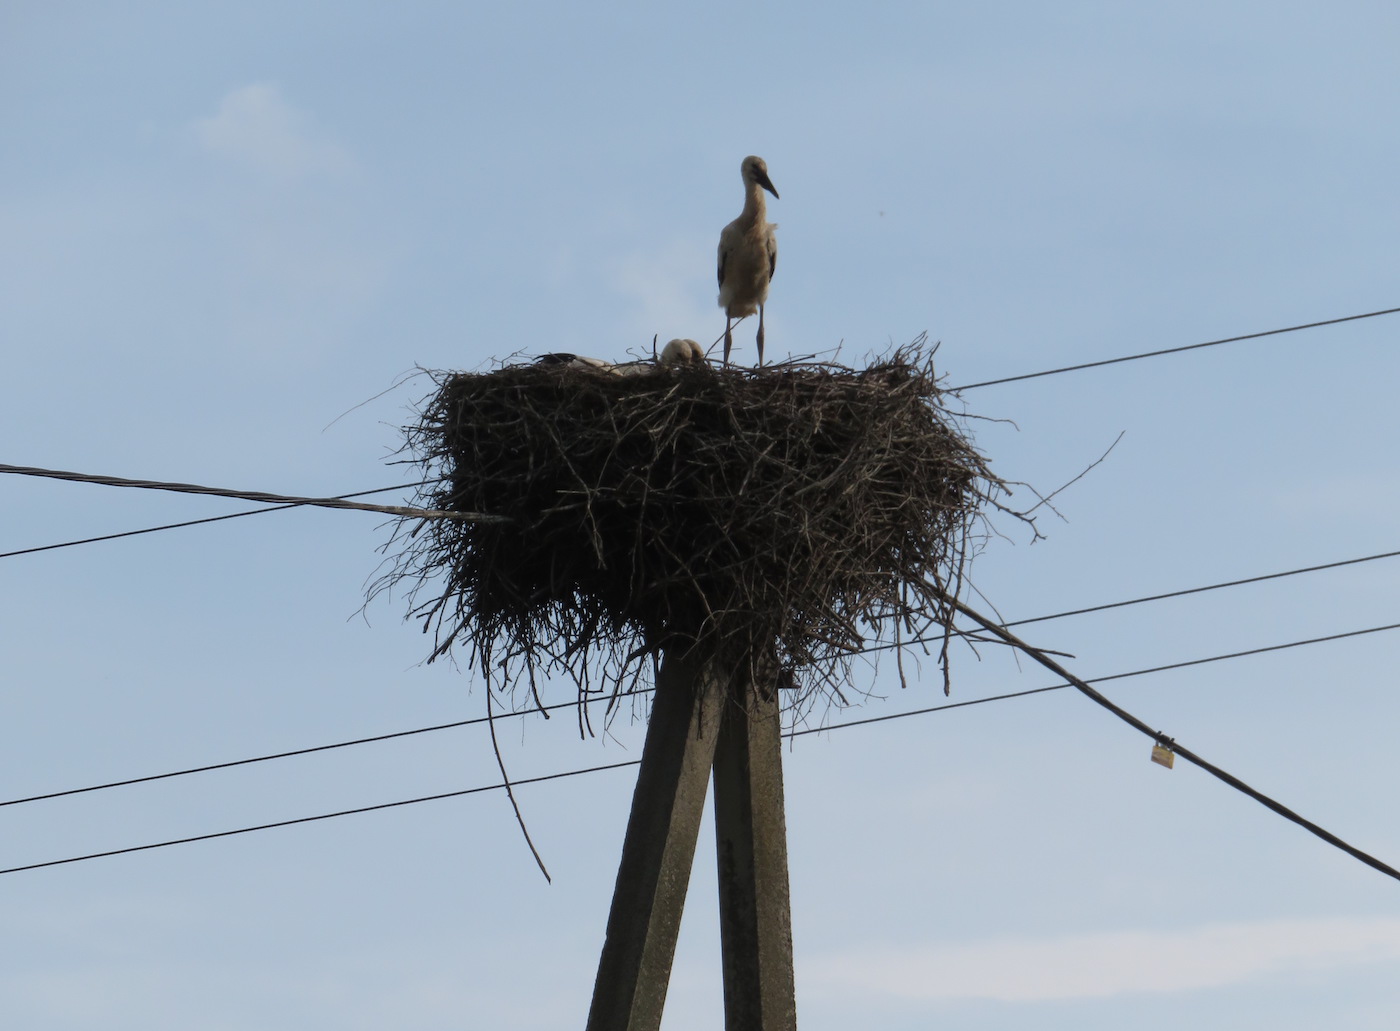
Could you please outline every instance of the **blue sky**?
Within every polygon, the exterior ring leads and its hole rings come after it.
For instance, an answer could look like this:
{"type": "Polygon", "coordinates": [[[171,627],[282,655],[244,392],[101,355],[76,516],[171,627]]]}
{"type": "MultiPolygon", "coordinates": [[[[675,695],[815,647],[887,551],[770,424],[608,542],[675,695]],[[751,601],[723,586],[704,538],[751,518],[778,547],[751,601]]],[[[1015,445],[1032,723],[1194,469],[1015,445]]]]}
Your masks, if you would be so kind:
{"type": "MultiPolygon", "coordinates": [[[[427,384],[413,369],[475,369],[513,353],[566,349],[616,358],[678,335],[715,340],[714,241],[740,207],[739,159],[757,152],[770,164],[782,257],[767,312],[768,353],[862,356],[929,332],[950,386],[1396,306],[1400,147],[1387,119],[1397,102],[1400,11],[1381,3],[982,4],[714,4],[683,11],[652,5],[18,3],[0,13],[0,298],[0,462],[309,495],[371,489],[406,479],[386,463],[427,384]]],[[[1189,766],[1152,766],[1148,741],[1068,691],[798,738],[786,757],[794,925],[802,1027],[960,1028],[1387,1028],[1400,1021],[1400,900],[1394,884],[1189,766]]],[[[499,792],[1,876],[0,1018],[23,1029],[553,1028],[581,1024],[587,1008],[634,775],[627,769],[521,788],[520,799],[555,883],[540,878],[499,792]]],[[[0,796],[10,798],[478,716],[484,699],[469,672],[436,663],[397,599],[360,607],[388,529],[372,514],[298,510],[5,559],[0,796]]],[[[1050,491],[1120,444],[1041,519],[1042,542],[1008,523],[974,563],[975,585],[1009,620],[1397,549],[1397,316],[1390,317],[967,392],[977,437],[998,473],[1050,491]]],[[[1398,862],[1394,631],[1105,684],[1109,696],[1202,754],[1380,858],[1398,862]]],[[[0,810],[0,866],[7,867],[483,785],[497,778],[486,734],[467,728],[0,810]]],[[[1024,631],[1086,678],[1400,622],[1392,560],[1036,625],[1024,631]]],[[[1,552],[239,510],[245,503],[1,477],[1,552]]],[[[713,864],[705,826],[665,1022],[668,1031],[717,1027],[721,1019],[713,864]]],[[[644,725],[620,718],[606,737],[582,741],[568,717],[526,717],[501,735],[515,777],[637,758],[644,725]]],[[[955,655],[953,702],[1053,683],[1031,664],[989,651],[955,655]]],[[[910,711],[943,701],[932,663],[903,691],[888,663],[856,672],[871,697],[857,716],[910,711]]],[[[753,360],[748,322],[735,356],[753,360]]]]}

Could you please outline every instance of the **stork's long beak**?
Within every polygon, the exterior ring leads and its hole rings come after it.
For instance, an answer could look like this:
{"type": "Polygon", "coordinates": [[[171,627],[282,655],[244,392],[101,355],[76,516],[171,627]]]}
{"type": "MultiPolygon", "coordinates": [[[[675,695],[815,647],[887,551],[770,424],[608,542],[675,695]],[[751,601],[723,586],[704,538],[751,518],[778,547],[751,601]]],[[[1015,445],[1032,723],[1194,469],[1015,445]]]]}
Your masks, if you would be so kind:
{"type": "Polygon", "coordinates": [[[766,172],[761,169],[756,169],[754,178],[757,183],[769,192],[776,198],[780,199],[778,192],[771,182],[766,172]]]}

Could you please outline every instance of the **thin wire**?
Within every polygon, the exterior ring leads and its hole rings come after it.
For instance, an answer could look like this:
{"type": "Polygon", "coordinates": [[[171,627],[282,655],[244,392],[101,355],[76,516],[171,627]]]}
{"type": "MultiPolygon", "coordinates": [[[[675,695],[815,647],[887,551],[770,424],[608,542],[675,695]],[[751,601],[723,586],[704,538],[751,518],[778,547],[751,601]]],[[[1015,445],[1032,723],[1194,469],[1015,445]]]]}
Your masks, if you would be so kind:
{"type": "Polygon", "coordinates": [[[1087,697],[1145,735],[1234,788],[1259,802],[1277,814],[1309,831],[1323,840],[1382,873],[1400,881],[1400,871],[1355,847],[1208,761],[1133,715],[1072,674],[1041,650],[1027,644],[1008,630],[983,616],[957,599],[944,594],[944,602],[1066,680],[1087,697]]]}
{"type": "Polygon", "coordinates": [[[1361,314],[1353,315],[1219,339],[1188,345],[1152,351],[1047,370],[974,383],[952,388],[948,391],[953,393],[1023,380],[1165,355],[1333,325],[1392,314],[1400,312],[1400,308],[1392,308],[1361,314]]]}
{"type": "Polygon", "coordinates": [[[462,521],[500,523],[509,521],[506,517],[480,513],[438,510],[399,506],[382,506],[325,497],[317,498],[289,496],[253,491],[244,491],[173,482],[139,480],[110,476],[31,467],[0,464],[0,473],[50,478],[74,482],[226,497],[285,506],[307,506],[365,511],[427,519],[453,519],[462,521]]]}
{"type": "MultiPolygon", "coordinates": [[[[1400,557],[1400,551],[1393,551],[1378,554],[1295,569],[1136,598],[1007,622],[1003,625],[1008,628],[1103,611],[1210,591],[1331,569],[1389,558],[1400,557]]],[[[943,639],[940,635],[914,638],[896,644],[892,642],[868,646],[860,651],[864,653],[886,650],[907,645],[938,642],[943,639]]]]}
{"type": "MultiPolygon", "coordinates": [[[[0,875],[13,873],[195,842],[228,837],[264,830],[326,820],[344,816],[353,815],[503,789],[504,783],[486,785],[450,792],[269,823],[171,840],[1,869],[0,875]]],[[[513,780],[514,785],[529,784],[638,765],[640,760],[625,762],[528,778],[513,780]]]]}
{"type": "Polygon", "coordinates": [[[1372,555],[1235,580],[1228,581],[1078,609],[1070,610],[1049,615],[1012,621],[1004,624],[1007,628],[1078,615],[1093,613],[1111,609],[1178,597],[1220,589],[1277,579],[1312,572],[1321,571],[1388,558],[1400,557],[1400,550],[1372,555]]]}
{"type": "MultiPolygon", "coordinates": [[[[1,808],[241,766],[457,728],[492,723],[501,720],[576,707],[580,702],[576,700],[526,710],[473,718],[241,759],[0,801],[1,808]]],[[[1387,625],[1162,665],[1094,678],[1088,683],[1100,683],[1322,643],[1400,628],[1400,624],[1387,625]]],[[[1009,693],[795,731],[792,737],[848,726],[856,726],[1058,690],[1070,686],[1066,683],[1052,686],[1009,693]]],[[[652,688],[641,688],[622,693],[622,697],[651,694],[652,688]]],[[[612,700],[609,696],[586,699],[583,705],[612,700]]]]}
{"type": "MultiPolygon", "coordinates": [[[[110,540],[266,513],[280,511],[303,506],[290,503],[259,508],[213,517],[209,517],[81,539],[21,549],[0,553],[0,559],[110,540]]],[[[396,486],[356,492],[335,496],[340,500],[420,486],[435,481],[421,481],[396,486]]]]}
{"type": "MultiPolygon", "coordinates": [[[[480,717],[308,747],[156,774],[149,775],[1,801],[0,808],[103,790],[293,757],[485,723],[521,714],[507,713],[488,717],[480,717]]],[[[578,702],[567,702],[544,707],[542,711],[552,711],[556,709],[575,706],[578,702]]]]}
{"type": "MultiPolygon", "coordinates": [[[[821,733],[975,705],[1061,690],[1073,685],[1096,699],[1102,699],[1115,714],[1120,714],[1136,727],[1203,768],[1310,830],[1380,870],[1396,877],[1400,874],[1379,861],[1360,852],[1289,810],[1203,760],[1194,753],[1182,748],[1170,739],[1162,736],[1111,703],[1087,685],[1223,660],[1382,631],[1400,628],[1399,624],[1374,628],[1218,656],[1193,660],[1141,670],[1110,675],[1090,681],[1079,680],[1056,665],[1052,667],[1067,682],[1049,686],[903,712],[810,728],[796,729],[784,733],[783,737],[789,739],[815,733],[821,733]]],[[[0,870],[0,875],[160,848],[232,836],[264,830],[358,814],[496,790],[504,790],[505,783],[494,783],[472,788],[323,814],[188,837],[18,866],[0,870]]],[[[536,777],[512,780],[514,786],[537,783],[639,765],[640,759],[613,764],[565,771],[536,777]]],[[[419,730],[392,734],[364,740],[379,740],[442,728],[423,728],[419,730]]],[[[347,742],[340,745],[321,746],[303,751],[318,751],[359,742],[347,742]]],[[[1004,639],[1015,638],[1003,628],[997,628],[1004,639]]],[[[1044,664],[1051,661],[1041,653],[1033,656],[1044,664]]],[[[443,727],[483,721],[478,719],[457,724],[447,724],[443,727]]],[[[225,765],[236,765],[262,760],[254,759],[225,765]]],[[[966,614],[971,611],[959,603],[957,607],[966,614]]],[[[1023,650],[1031,648],[1022,642],[1015,645],[1023,650]]],[[[7,804],[15,804],[28,800],[22,799],[7,804]]],[[[35,796],[46,799],[55,795],[35,796]]],[[[281,755],[303,754],[300,751],[281,755]]],[[[504,715],[491,718],[504,719],[504,715]]],[[[203,767],[209,770],[220,767],[203,767]]],[[[162,776],[174,776],[180,774],[167,774],[162,776]]],[[[55,794],[71,794],[77,791],[55,794]]]]}
{"type": "MultiPolygon", "coordinates": [[[[1084,681],[1090,684],[1097,684],[1232,659],[1245,657],[1396,629],[1400,629],[1400,623],[1332,635],[1202,658],[1102,676],[1084,681]]],[[[841,723],[795,730],[788,735],[794,737],[836,729],[882,722],[946,710],[1023,697],[1067,689],[1075,685],[1067,681],[1058,684],[930,707],[871,717],[841,723]]]]}

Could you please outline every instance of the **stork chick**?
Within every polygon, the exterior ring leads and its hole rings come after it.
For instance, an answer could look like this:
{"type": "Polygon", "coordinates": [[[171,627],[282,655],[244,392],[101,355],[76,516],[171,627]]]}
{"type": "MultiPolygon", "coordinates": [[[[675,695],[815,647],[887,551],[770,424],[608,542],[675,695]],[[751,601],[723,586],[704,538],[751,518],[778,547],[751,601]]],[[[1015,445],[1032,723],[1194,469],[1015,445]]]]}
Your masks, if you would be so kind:
{"type": "Polygon", "coordinates": [[[695,340],[677,338],[669,341],[655,360],[641,360],[612,366],[609,371],[622,376],[654,374],[665,368],[704,362],[704,350],[695,340]]]}
{"type": "Polygon", "coordinates": [[[691,339],[678,338],[672,340],[662,349],[659,359],[659,366],[670,366],[699,363],[705,360],[704,350],[699,343],[691,339]]]}
{"type": "Polygon", "coordinates": [[[704,349],[694,339],[672,339],[664,348],[656,360],[640,360],[616,364],[599,358],[564,352],[551,353],[538,356],[535,360],[536,365],[559,366],[575,369],[587,369],[620,376],[626,376],[653,373],[664,367],[704,362],[704,349]]]}
{"type": "Polygon", "coordinates": [[[776,268],[777,247],[774,232],[776,225],[766,221],[765,189],[778,199],[779,195],[771,182],[764,159],[748,155],[740,166],[745,189],[745,201],[741,215],[722,230],[718,250],[718,303],[726,312],[726,328],[724,340],[724,363],[728,365],[732,344],[732,321],[757,312],[759,321],[756,339],[759,365],[763,362],[764,340],[764,308],[771,278],[776,268]]]}

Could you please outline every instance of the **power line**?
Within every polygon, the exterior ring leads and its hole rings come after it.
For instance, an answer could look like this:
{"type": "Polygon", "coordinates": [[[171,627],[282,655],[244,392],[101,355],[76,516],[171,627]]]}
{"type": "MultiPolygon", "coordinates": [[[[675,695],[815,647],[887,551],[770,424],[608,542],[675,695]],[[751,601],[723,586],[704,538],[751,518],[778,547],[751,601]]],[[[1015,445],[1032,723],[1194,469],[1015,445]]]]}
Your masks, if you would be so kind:
{"type": "MultiPolygon", "coordinates": [[[[1086,692],[1136,727],[1203,768],[1327,840],[1383,872],[1400,878],[1400,873],[1351,846],[1251,788],[1160,734],[1119,708],[1092,689],[1089,685],[1247,656],[1400,628],[1400,623],[1205,658],[1191,660],[1105,676],[1086,681],[1073,676],[1056,664],[1051,668],[1066,680],[1059,684],[960,702],[946,703],[937,706],[816,727],[796,729],[783,734],[789,739],[810,734],[828,732],[959,708],[1062,690],[1072,686],[1086,692]]],[[[0,869],[0,875],[220,838],[415,804],[503,789],[503,782],[473,788],[274,822],[200,835],[0,869]]],[[[639,765],[639,759],[614,764],[571,770],[530,778],[512,779],[513,786],[537,783],[639,765]]],[[[487,717],[371,738],[264,757],[276,758],[339,747],[371,740],[380,740],[455,726],[486,722],[487,717]]],[[[1021,642],[1002,627],[993,630],[1005,639],[1014,639],[1018,648],[1025,650],[1043,664],[1050,660],[1041,651],[1021,642]]],[[[126,784],[189,772],[198,772],[263,760],[252,759],[117,783],[126,784]]],[[[117,785],[111,784],[11,801],[7,805],[117,785]]],[[[958,609],[966,614],[973,611],[957,602],[958,609]]],[[[548,708],[557,708],[578,704],[572,702],[548,708]]],[[[504,719],[504,715],[489,719],[504,719]]]]}
{"type": "MultiPolygon", "coordinates": [[[[155,774],[96,784],[78,788],[54,791],[32,796],[0,801],[0,808],[167,779],[327,751],[484,723],[526,713],[506,713],[489,717],[479,717],[314,746],[155,774]]],[[[578,702],[568,702],[531,710],[548,712],[556,709],[575,706],[578,702]]]]}
{"type": "MultiPolygon", "coordinates": [[[[1167,664],[1092,678],[1084,683],[1097,684],[1207,664],[1230,659],[1246,657],[1392,630],[1400,628],[1400,623],[1381,626],[1253,649],[1167,664]]],[[[805,728],[792,732],[791,736],[820,733],[826,730],[870,724],[991,702],[1019,698],[1066,689],[1074,685],[1070,681],[1058,684],[912,710],[855,720],[824,727],[805,728]]]]}
{"type": "MultiPolygon", "coordinates": [[[[1143,733],[1286,818],[1383,873],[1400,880],[1399,871],[1357,849],[1146,725],[1056,663],[1047,653],[1028,644],[955,599],[945,599],[966,616],[1066,679],[1067,683],[826,726],[795,730],[784,736],[793,737],[1063,689],[1071,685],[1143,733]]],[[[357,503],[346,499],[403,488],[383,488],[328,498],[298,497],[167,482],[141,480],[1,464],[0,473],[45,477],[76,482],[201,494],[250,500],[277,506],[4,553],[0,558],[216,521],[299,506],[360,510],[421,518],[448,518],[487,522],[507,522],[504,516],[357,503]]],[[[0,870],[6,874],[335,818],[506,788],[500,783],[433,795],[27,865],[0,870]]],[[[519,714],[511,713],[382,735],[1,802],[0,807],[225,768],[490,721],[519,714]]],[[[1400,312],[1393,308],[975,383],[951,389],[956,392],[1349,322],[1400,312]]],[[[1027,624],[1392,557],[1400,552],[1387,553],[1161,594],[1017,621],[1006,626],[1027,624]]],[[[1098,678],[1100,682],[1269,652],[1400,628],[1400,623],[1165,665],[1098,678]]],[[[637,760],[516,780],[517,786],[638,765],[637,760]]],[[[573,702],[545,708],[554,709],[578,704],[573,702]]]]}
{"type": "Polygon", "coordinates": [[[1376,870],[1400,881],[1400,871],[1349,844],[1317,824],[1305,818],[1164,735],[1110,700],[1087,683],[1072,674],[1042,650],[1026,644],[1008,630],[983,616],[960,601],[945,594],[942,600],[958,611],[1066,680],[1087,697],[1145,735],[1234,788],[1259,802],[1277,814],[1296,824],[1376,870]]]}
{"type": "Polygon", "coordinates": [[[141,480],[41,468],[0,464],[0,473],[49,478],[73,482],[206,495],[239,499],[284,506],[307,506],[365,511],[427,519],[451,519],[464,521],[498,523],[510,521],[504,516],[479,513],[425,509],[412,507],[372,505],[333,497],[297,497],[253,491],[244,491],[173,482],[141,480]]]}
{"type": "MultiPolygon", "coordinates": [[[[294,757],[446,730],[493,723],[500,720],[576,707],[581,702],[574,700],[526,710],[472,718],[216,763],[44,793],[0,801],[0,808],[19,805],[294,757]]],[[[1094,678],[1088,683],[1100,683],[1345,639],[1400,628],[1400,624],[1390,624],[1162,665],[1094,678]]],[[[1007,627],[1052,619],[1242,583],[1345,565],[1400,554],[1395,552],[1200,588],[1006,623],[1007,627]]],[[[1058,690],[1070,685],[1061,684],[846,722],[832,727],[856,726],[1058,690]]],[[[652,689],[645,688],[623,693],[622,697],[652,693],[652,689]]],[[[795,737],[829,728],[820,727],[793,732],[795,737]]],[[[887,644],[862,649],[863,654],[892,647],[887,644]]],[[[587,699],[583,704],[612,699],[608,698],[587,699]]],[[[920,638],[906,643],[916,643],[925,639],[920,638]]]]}
{"type": "MultiPolygon", "coordinates": [[[[0,473],[47,477],[78,482],[203,494],[257,501],[283,508],[305,506],[366,510],[422,518],[450,518],[490,522],[505,521],[505,517],[476,513],[463,513],[392,506],[373,506],[345,502],[349,498],[401,488],[384,488],[327,498],[306,498],[166,482],[137,480],[107,476],[0,464],[0,473]]],[[[948,389],[951,393],[1153,357],[1367,319],[1400,312],[1397,307],[1141,353],[968,384],[948,389]]],[[[0,554],[0,558],[18,555],[223,520],[275,509],[251,511],[90,538],[0,554]]]]}
{"type": "MultiPolygon", "coordinates": [[[[0,875],[8,874],[190,843],[228,837],[260,831],[353,815],[503,789],[503,782],[455,791],[298,818],[142,845],[0,869],[0,875]]],[[[611,770],[640,764],[640,759],[619,763],[529,778],[515,779],[510,782],[516,786],[611,770]]]]}
{"type": "Polygon", "coordinates": [[[1392,551],[1372,555],[1245,578],[1136,598],[1128,600],[1061,612],[1055,614],[1012,621],[1002,625],[1007,628],[1072,616],[1093,613],[1133,605],[1179,597],[1231,587],[1244,585],[1336,568],[1400,556],[1400,551],[1392,551]]]}
{"type": "MultiPolygon", "coordinates": [[[[0,553],[0,559],[145,534],[167,530],[284,510],[303,506],[293,503],[288,503],[222,515],[133,530],[21,549],[0,553]]],[[[419,486],[435,481],[420,481],[396,486],[356,492],[336,496],[336,500],[342,500],[419,486]]]]}
{"type": "MultiPolygon", "coordinates": [[[[1008,628],[1136,605],[1308,573],[1327,570],[1400,556],[1400,550],[1361,557],[1216,583],[1087,607],[1062,611],[1046,615],[1010,621],[1002,625],[1008,628]]],[[[929,643],[943,639],[939,637],[921,637],[902,642],[873,645],[866,648],[862,652],[886,650],[910,644],[929,643]]]]}
{"type": "MultiPolygon", "coordinates": [[[[81,482],[206,494],[260,501],[283,508],[303,506],[350,508],[426,518],[457,518],[472,521],[504,521],[504,517],[473,513],[459,513],[392,506],[373,506],[337,503],[349,498],[398,488],[385,488],[328,498],[296,498],[257,492],[232,491],[195,485],[136,480],[16,466],[0,465],[0,472],[55,478],[81,482]]],[[[1375,311],[1136,354],[958,386],[947,391],[952,393],[1074,371],[1333,325],[1398,313],[1400,307],[1375,311]]],[[[0,554],[1,558],[223,520],[275,509],[256,510],[43,546],[0,554]]]]}
{"type": "Polygon", "coordinates": [[[1063,373],[1210,347],[1377,317],[1400,312],[1399,307],[1341,317],[1181,346],[1113,358],[968,384],[950,389],[952,393],[1063,373]]]}

